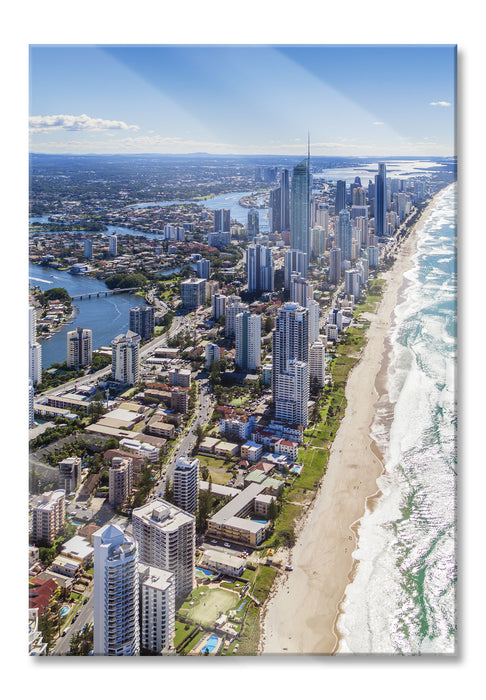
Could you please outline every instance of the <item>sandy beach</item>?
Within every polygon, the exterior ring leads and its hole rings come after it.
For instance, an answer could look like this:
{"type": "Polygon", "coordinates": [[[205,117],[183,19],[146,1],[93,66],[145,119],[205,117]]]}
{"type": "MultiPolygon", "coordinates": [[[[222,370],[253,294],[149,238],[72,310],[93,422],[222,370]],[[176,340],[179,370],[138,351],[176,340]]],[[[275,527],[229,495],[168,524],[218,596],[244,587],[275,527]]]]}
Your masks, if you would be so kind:
{"type": "Polygon", "coordinates": [[[367,501],[378,495],[376,480],[383,471],[381,456],[370,436],[370,429],[374,419],[376,402],[382,389],[387,363],[386,338],[404,279],[403,275],[411,266],[411,259],[416,247],[418,228],[435,205],[433,199],[419,221],[402,244],[393,267],[384,276],[387,282],[384,296],[376,313],[372,315],[367,342],[359,362],[349,375],[346,388],[347,408],[332,447],[327,471],[311,508],[307,514],[290,557],[294,570],[281,575],[263,610],[263,623],[259,651],[265,654],[331,654],[336,652],[339,641],[335,627],[340,605],[353,572],[353,553],[357,543],[357,528],[365,510],[367,501]]]}

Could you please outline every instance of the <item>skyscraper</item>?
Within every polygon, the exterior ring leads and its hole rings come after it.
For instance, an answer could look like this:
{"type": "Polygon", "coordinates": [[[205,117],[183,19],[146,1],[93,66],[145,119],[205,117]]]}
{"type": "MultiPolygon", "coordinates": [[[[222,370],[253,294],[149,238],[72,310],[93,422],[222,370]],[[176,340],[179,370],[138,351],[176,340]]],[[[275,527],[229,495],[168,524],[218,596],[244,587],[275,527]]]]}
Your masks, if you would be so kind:
{"type": "Polygon", "coordinates": [[[199,306],[204,305],[205,301],[206,282],[205,279],[199,278],[192,278],[181,281],[181,297],[182,307],[186,309],[194,309],[199,306]]]}
{"type": "Polygon", "coordinates": [[[345,180],[338,180],[336,186],[335,208],[334,212],[337,217],[341,211],[346,208],[346,184],[345,180]]]}
{"type": "Polygon", "coordinates": [[[309,169],[310,167],[309,156],[300,163],[294,167],[291,188],[290,230],[291,234],[290,240],[291,248],[306,253],[310,258],[310,222],[309,213],[310,206],[309,169]]]}
{"type": "Polygon", "coordinates": [[[38,503],[33,507],[32,514],[32,541],[35,543],[44,543],[48,546],[53,543],[58,534],[65,522],[65,492],[62,488],[57,490],[43,493],[38,503]]]}
{"type": "Polygon", "coordinates": [[[339,214],[337,225],[337,232],[336,239],[337,247],[341,249],[342,253],[342,260],[351,260],[352,229],[350,219],[350,213],[346,210],[342,210],[339,214]]]}
{"type": "Polygon", "coordinates": [[[139,580],[137,546],[118,526],[107,524],[93,534],[94,548],[94,654],[108,656],[131,656],[140,654],[139,607],[139,580]]]}
{"type": "Polygon", "coordinates": [[[42,380],[42,349],[40,344],[36,340],[36,309],[29,305],[29,379],[34,386],[42,380]]]}
{"type": "Polygon", "coordinates": [[[274,267],[272,250],[269,247],[258,244],[250,244],[246,252],[246,269],[248,281],[248,292],[258,294],[262,292],[274,290],[274,267]]]}
{"type": "Polygon", "coordinates": [[[173,573],[163,569],[139,563],[138,568],[140,589],[139,593],[140,601],[140,631],[141,647],[157,654],[168,652],[172,645],[175,632],[175,577],[173,573]]]}
{"type": "Polygon", "coordinates": [[[116,381],[125,384],[133,385],[137,383],[139,379],[139,366],[140,336],[132,331],[127,331],[126,335],[120,334],[111,342],[112,352],[112,378],[116,381]]]}
{"type": "Polygon", "coordinates": [[[253,207],[249,209],[247,219],[247,239],[254,239],[259,233],[259,211],[253,207]]]}
{"type": "Polygon", "coordinates": [[[244,312],[236,315],[235,354],[235,364],[244,371],[253,370],[257,369],[261,363],[261,316],[252,314],[249,312],[244,312]]]}
{"type": "Polygon", "coordinates": [[[223,294],[213,294],[212,301],[212,318],[217,321],[220,317],[225,315],[226,309],[226,301],[227,297],[223,294]]]}
{"type": "Polygon", "coordinates": [[[309,258],[307,254],[297,250],[286,250],[284,254],[284,281],[285,289],[289,290],[292,274],[296,273],[301,277],[305,279],[307,277],[308,263],[309,258]]]}
{"type": "Polygon", "coordinates": [[[139,335],[143,339],[149,339],[153,335],[155,326],[155,310],[153,306],[147,305],[132,307],[129,311],[129,330],[139,335]]]}
{"type": "Polygon", "coordinates": [[[375,203],[374,207],[375,229],[375,234],[380,237],[386,236],[386,209],[387,203],[386,180],[386,164],[382,162],[378,164],[378,175],[375,175],[375,203]]]}
{"type": "Polygon", "coordinates": [[[92,361],[92,330],[79,327],[74,330],[67,332],[67,367],[79,369],[90,365],[92,361]]]}
{"type": "Polygon", "coordinates": [[[270,231],[275,232],[282,232],[281,215],[281,188],[279,187],[270,191],[269,200],[269,225],[270,231]]]}
{"type": "Polygon", "coordinates": [[[314,290],[311,282],[294,272],[291,277],[290,290],[290,301],[298,304],[303,307],[307,307],[307,300],[313,299],[314,290]]]}
{"type": "Polygon", "coordinates": [[[290,184],[289,171],[286,169],[282,169],[280,176],[280,231],[290,231],[290,184]]]}
{"type": "Polygon", "coordinates": [[[342,273],[342,262],[341,249],[337,247],[333,247],[330,251],[330,261],[329,276],[329,280],[331,284],[338,284],[341,279],[342,273]]]}
{"type": "Polygon", "coordinates": [[[231,226],[230,209],[219,209],[214,211],[214,219],[213,232],[230,232],[231,226]]]}
{"type": "Polygon", "coordinates": [[[118,235],[115,234],[108,236],[109,246],[109,255],[116,256],[117,254],[117,236],[118,235]]]}
{"type": "Polygon", "coordinates": [[[272,393],[275,406],[275,414],[278,419],[293,423],[297,422],[302,425],[307,425],[308,377],[308,309],[293,302],[288,302],[279,309],[274,330],[272,336],[272,393]]]}
{"type": "Polygon", "coordinates": [[[209,280],[210,274],[210,260],[202,258],[196,262],[196,271],[198,278],[202,279],[209,280]]]}
{"type": "Polygon", "coordinates": [[[175,593],[176,601],[183,600],[192,591],[194,580],[195,554],[195,516],[159,498],[133,510],[132,515],[132,521],[133,533],[138,545],[139,557],[141,562],[172,572],[175,576],[175,593]]]}
{"type": "Polygon", "coordinates": [[[93,243],[91,240],[87,239],[84,242],[84,257],[90,259],[94,258],[93,257],[93,243]]]}
{"type": "Polygon", "coordinates": [[[113,457],[111,463],[109,470],[109,504],[114,507],[118,507],[128,500],[131,493],[133,477],[133,462],[131,458],[113,457]]]}

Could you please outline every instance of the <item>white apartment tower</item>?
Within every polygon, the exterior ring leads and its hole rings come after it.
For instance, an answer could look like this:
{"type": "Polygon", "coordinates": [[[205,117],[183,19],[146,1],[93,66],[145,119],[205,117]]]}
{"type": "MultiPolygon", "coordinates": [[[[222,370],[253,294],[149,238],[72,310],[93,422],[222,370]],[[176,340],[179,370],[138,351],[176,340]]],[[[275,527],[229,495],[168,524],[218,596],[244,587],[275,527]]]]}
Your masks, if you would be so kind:
{"type": "Polygon", "coordinates": [[[248,312],[249,308],[248,304],[242,303],[240,296],[232,295],[227,298],[226,304],[225,321],[225,337],[234,339],[236,330],[236,315],[244,312],[248,312]]]}
{"type": "Polygon", "coordinates": [[[105,656],[134,656],[140,654],[139,603],[139,580],[137,546],[135,542],[126,535],[121,528],[111,524],[107,524],[93,534],[94,548],[94,654],[105,656]]]}
{"type": "Polygon", "coordinates": [[[140,626],[141,647],[157,654],[167,653],[172,647],[175,630],[175,576],[171,572],[139,562],[138,567],[139,574],[140,626]]]}
{"type": "Polygon", "coordinates": [[[226,309],[226,303],[227,297],[223,294],[216,293],[212,297],[212,318],[217,321],[221,316],[225,315],[226,309]]]}
{"type": "Polygon", "coordinates": [[[42,351],[40,343],[36,342],[36,309],[29,305],[29,378],[34,386],[41,381],[42,375],[42,351]]]}
{"type": "Polygon", "coordinates": [[[74,330],[67,332],[67,364],[68,368],[74,368],[78,369],[90,365],[92,361],[92,330],[79,327],[74,330]]]}
{"type": "Polygon", "coordinates": [[[187,456],[182,456],[177,459],[173,475],[173,479],[174,499],[178,507],[188,512],[194,513],[197,509],[198,501],[199,479],[199,471],[200,461],[196,458],[191,459],[187,456]]]}
{"type": "Polygon", "coordinates": [[[305,305],[308,310],[308,330],[309,346],[318,339],[319,335],[319,327],[320,311],[320,307],[318,302],[311,298],[307,300],[305,305]]]}
{"type": "Polygon", "coordinates": [[[195,309],[200,306],[204,305],[206,292],[206,280],[201,278],[190,278],[181,282],[181,297],[182,307],[186,309],[195,309]]]}
{"type": "Polygon", "coordinates": [[[308,411],[307,407],[309,394],[308,352],[309,344],[309,333],[308,328],[309,310],[294,302],[287,302],[279,310],[272,336],[272,392],[277,420],[299,424],[306,428],[308,421],[308,411]]]}
{"type": "Polygon", "coordinates": [[[312,343],[309,349],[309,376],[310,380],[317,379],[321,387],[324,386],[325,380],[325,345],[319,338],[312,343]]]}
{"type": "Polygon", "coordinates": [[[108,236],[109,248],[109,255],[114,256],[118,255],[117,254],[117,236],[118,235],[115,234],[108,236]]]}
{"type": "Polygon", "coordinates": [[[159,498],[133,510],[132,515],[132,523],[133,533],[138,545],[140,562],[169,571],[174,574],[175,596],[177,602],[183,600],[192,589],[194,582],[195,554],[195,516],[159,498]]]}
{"type": "Polygon", "coordinates": [[[139,382],[140,350],[140,343],[141,339],[139,335],[131,331],[127,331],[126,335],[120,334],[111,342],[112,352],[112,376],[113,380],[124,384],[133,385],[139,382]]]}
{"type": "Polygon", "coordinates": [[[261,316],[252,314],[249,312],[244,312],[236,315],[235,352],[235,364],[244,371],[255,370],[261,365],[261,316]]]}

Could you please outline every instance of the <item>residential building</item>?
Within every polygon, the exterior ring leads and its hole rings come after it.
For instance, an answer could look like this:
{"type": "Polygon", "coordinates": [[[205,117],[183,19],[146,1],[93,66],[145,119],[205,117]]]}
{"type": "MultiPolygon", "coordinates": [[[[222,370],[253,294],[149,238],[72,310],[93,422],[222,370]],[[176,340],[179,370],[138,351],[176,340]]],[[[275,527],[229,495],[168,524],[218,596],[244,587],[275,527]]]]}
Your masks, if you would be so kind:
{"type": "Polygon", "coordinates": [[[140,362],[140,343],[141,339],[140,335],[129,330],[125,335],[121,334],[116,337],[111,343],[112,353],[112,377],[114,381],[129,385],[133,385],[137,384],[139,380],[140,362]]]}
{"type": "Polygon", "coordinates": [[[305,306],[308,310],[308,341],[310,345],[319,338],[319,331],[320,307],[318,302],[311,298],[306,300],[305,306]]]}
{"type": "Polygon", "coordinates": [[[387,234],[386,227],[387,195],[386,170],[386,164],[381,161],[378,165],[378,173],[375,177],[375,198],[374,207],[375,233],[378,237],[382,237],[387,234]]]}
{"type": "Polygon", "coordinates": [[[210,369],[212,364],[219,361],[220,357],[220,349],[218,345],[213,343],[208,343],[205,347],[205,365],[206,369],[210,369]]]}
{"type": "Polygon", "coordinates": [[[65,492],[62,488],[57,490],[43,493],[38,503],[32,508],[32,540],[34,544],[44,543],[48,546],[53,543],[65,523],[65,492]]]}
{"type": "Polygon", "coordinates": [[[79,327],[74,330],[67,332],[67,367],[78,369],[86,367],[92,363],[92,330],[79,327]]]}
{"type": "Polygon", "coordinates": [[[325,380],[325,345],[320,339],[316,339],[310,346],[309,351],[309,380],[317,379],[321,387],[324,386],[325,380]]]}
{"type": "Polygon", "coordinates": [[[335,215],[338,216],[341,211],[345,209],[346,205],[346,180],[338,180],[336,184],[335,209],[334,207],[335,215]]]}
{"type": "Polygon", "coordinates": [[[307,276],[309,256],[305,253],[294,249],[286,250],[284,254],[284,281],[285,289],[289,290],[292,274],[297,274],[305,280],[307,276]]]}
{"type": "Polygon", "coordinates": [[[303,307],[307,307],[307,301],[313,299],[314,290],[312,283],[297,273],[292,273],[290,284],[290,301],[298,304],[303,307]]]}
{"type": "Polygon", "coordinates": [[[144,305],[142,306],[132,307],[129,311],[129,330],[139,335],[143,339],[150,339],[154,333],[155,323],[155,307],[148,305],[144,305]]]}
{"type": "Polygon", "coordinates": [[[290,228],[291,238],[291,248],[305,253],[310,258],[310,192],[310,159],[308,157],[294,167],[291,184],[290,228]]]}
{"type": "Polygon", "coordinates": [[[219,209],[214,211],[214,219],[213,232],[230,232],[231,228],[230,209],[219,209]]]}
{"type": "Polygon", "coordinates": [[[241,302],[241,298],[235,295],[232,295],[227,298],[226,304],[225,321],[225,338],[234,338],[236,330],[236,323],[235,319],[237,314],[249,311],[249,305],[241,302]]]}
{"type": "Polygon", "coordinates": [[[287,364],[286,369],[280,372],[277,376],[277,383],[275,389],[275,416],[277,420],[281,420],[290,423],[296,423],[306,428],[308,423],[309,379],[309,367],[307,362],[303,362],[292,358],[287,364]]]}
{"type": "Polygon", "coordinates": [[[93,244],[92,240],[85,240],[84,243],[84,257],[90,259],[94,258],[93,257],[93,244]]]}
{"type": "Polygon", "coordinates": [[[82,465],[80,457],[70,457],[63,460],[59,463],[59,487],[62,489],[68,494],[77,490],[81,482],[81,473],[82,465]]]}
{"type": "Polygon", "coordinates": [[[349,211],[343,209],[339,214],[337,225],[336,240],[336,247],[341,249],[342,261],[346,260],[350,261],[352,258],[351,252],[352,234],[352,230],[349,211]]]}
{"type": "Polygon", "coordinates": [[[253,207],[249,209],[247,219],[247,239],[254,239],[259,233],[259,211],[253,207]]]}
{"type": "Polygon", "coordinates": [[[200,463],[197,458],[190,458],[187,456],[182,456],[177,459],[173,474],[173,479],[174,499],[177,506],[185,511],[194,513],[197,509],[198,503],[198,495],[199,469],[200,463]]]}
{"type": "Polygon", "coordinates": [[[40,382],[42,378],[42,349],[40,344],[36,340],[36,309],[30,305],[29,310],[29,379],[34,386],[40,382]]]}
{"type": "Polygon", "coordinates": [[[307,404],[309,391],[308,384],[308,369],[307,365],[309,341],[308,320],[309,312],[307,308],[302,307],[294,302],[287,302],[279,310],[276,320],[275,328],[272,334],[272,392],[277,420],[307,425],[307,404]]]}
{"type": "Polygon", "coordinates": [[[140,654],[139,602],[139,579],[137,545],[120,527],[108,523],[93,534],[94,548],[94,654],[106,656],[134,656],[140,654]]]}
{"type": "Polygon", "coordinates": [[[29,429],[33,427],[35,423],[34,416],[34,387],[32,382],[29,378],[28,387],[28,413],[29,429]]]}
{"type": "Polygon", "coordinates": [[[172,647],[175,630],[175,575],[169,571],[142,563],[138,563],[139,578],[140,622],[140,640],[142,648],[156,654],[168,653],[172,647]]]}
{"type": "Polygon", "coordinates": [[[279,231],[290,231],[290,182],[289,171],[286,169],[282,169],[280,176],[280,227],[279,231]]]}
{"type": "Polygon", "coordinates": [[[184,599],[192,590],[194,581],[195,555],[195,516],[159,498],[133,510],[132,523],[133,533],[138,545],[140,562],[172,572],[175,577],[175,592],[176,604],[184,599]]]}
{"type": "Polygon", "coordinates": [[[189,388],[191,381],[191,369],[182,369],[174,368],[169,370],[168,375],[168,380],[169,384],[173,386],[177,386],[185,388],[189,388]]]}
{"type": "Polygon", "coordinates": [[[190,278],[181,282],[181,297],[182,307],[185,309],[195,309],[205,304],[205,279],[199,278],[190,278]]]}
{"type": "Polygon", "coordinates": [[[339,284],[342,274],[342,262],[341,249],[338,247],[333,247],[330,251],[330,259],[329,276],[329,280],[331,284],[339,284]]]}
{"type": "Polygon", "coordinates": [[[28,642],[29,646],[28,650],[29,656],[47,656],[47,643],[44,642],[42,633],[38,628],[38,620],[39,610],[36,608],[31,608],[28,613],[29,633],[28,642]]]}
{"type": "Polygon", "coordinates": [[[270,526],[270,522],[262,523],[248,517],[255,509],[255,499],[266,490],[265,484],[254,483],[249,485],[209,519],[207,532],[209,536],[213,535],[219,538],[245,544],[256,547],[263,541],[270,526]]]}
{"type": "Polygon", "coordinates": [[[235,352],[235,364],[244,371],[255,370],[261,365],[261,316],[252,314],[248,311],[236,315],[235,352]]]}
{"type": "Polygon", "coordinates": [[[247,249],[246,254],[246,269],[248,281],[248,292],[257,294],[274,290],[274,269],[273,256],[271,248],[258,244],[250,244],[247,249]]]}
{"type": "Polygon", "coordinates": [[[202,258],[196,262],[196,269],[197,277],[205,280],[209,280],[210,274],[210,269],[211,265],[209,259],[202,258]]]}
{"type": "Polygon", "coordinates": [[[111,463],[109,470],[109,495],[108,500],[110,505],[116,508],[127,502],[131,494],[133,479],[133,462],[131,458],[113,457],[111,463]]]}
{"type": "Polygon", "coordinates": [[[212,319],[217,320],[225,315],[226,309],[226,303],[227,297],[223,294],[213,294],[212,301],[212,319]]]}
{"type": "Polygon", "coordinates": [[[109,248],[109,255],[112,256],[116,256],[117,254],[117,236],[118,235],[115,234],[108,236],[109,248]]]}

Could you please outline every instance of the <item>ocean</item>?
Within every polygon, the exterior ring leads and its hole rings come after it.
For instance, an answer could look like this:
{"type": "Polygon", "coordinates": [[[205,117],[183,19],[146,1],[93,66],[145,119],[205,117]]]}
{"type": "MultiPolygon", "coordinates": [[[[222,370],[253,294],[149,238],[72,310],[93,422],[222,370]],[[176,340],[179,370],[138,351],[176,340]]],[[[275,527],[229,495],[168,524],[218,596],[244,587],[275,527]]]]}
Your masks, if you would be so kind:
{"type": "Polygon", "coordinates": [[[455,650],[456,626],[456,582],[455,535],[456,496],[456,323],[457,319],[456,222],[456,187],[452,184],[439,194],[431,215],[420,225],[419,238],[411,269],[404,275],[407,281],[398,302],[388,337],[389,349],[386,386],[379,402],[371,434],[384,459],[384,473],[378,480],[379,494],[368,502],[367,510],[359,525],[354,578],[347,588],[337,625],[341,639],[338,652],[362,654],[453,654],[455,650]]]}

